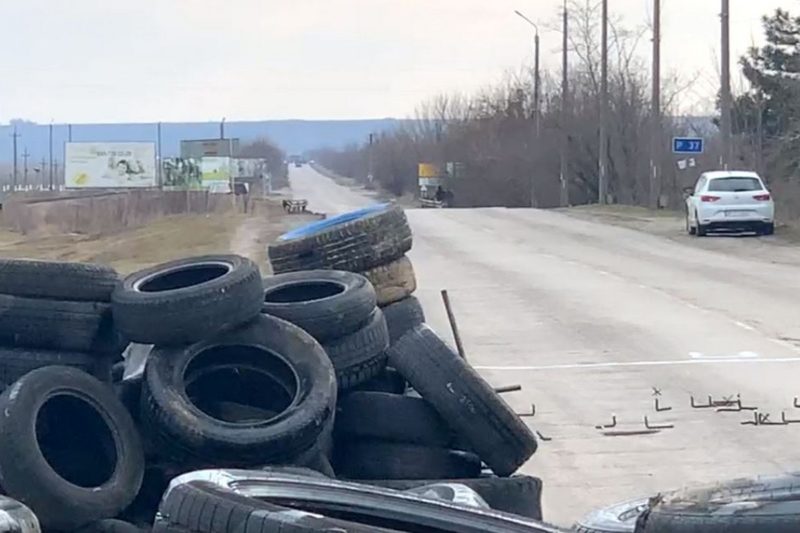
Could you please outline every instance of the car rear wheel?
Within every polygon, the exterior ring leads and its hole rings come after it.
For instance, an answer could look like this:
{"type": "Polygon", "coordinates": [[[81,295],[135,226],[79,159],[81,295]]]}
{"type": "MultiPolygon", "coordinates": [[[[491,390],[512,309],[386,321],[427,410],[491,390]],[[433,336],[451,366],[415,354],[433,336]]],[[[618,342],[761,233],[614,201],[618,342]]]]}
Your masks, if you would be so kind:
{"type": "Polygon", "coordinates": [[[695,235],[696,233],[696,227],[691,225],[688,212],[687,213],[685,219],[686,226],[686,230],[689,235],[695,235]]]}
{"type": "Polygon", "coordinates": [[[699,237],[703,237],[707,235],[707,226],[700,224],[699,219],[696,213],[695,214],[696,225],[695,228],[695,235],[699,237]]]}
{"type": "Polygon", "coordinates": [[[768,224],[764,224],[762,231],[763,236],[764,235],[773,235],[774,233],[774,223],[766,223],[768,224]]]}

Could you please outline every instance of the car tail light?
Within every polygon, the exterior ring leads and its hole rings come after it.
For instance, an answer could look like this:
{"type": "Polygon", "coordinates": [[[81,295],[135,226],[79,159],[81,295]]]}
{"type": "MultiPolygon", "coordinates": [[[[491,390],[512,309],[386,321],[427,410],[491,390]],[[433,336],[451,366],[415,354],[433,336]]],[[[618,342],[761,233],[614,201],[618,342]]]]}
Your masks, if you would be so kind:
{"type": "Polygon", "coordinates": [[[771,197],[770,198],[770,194],[759,194],[753,196],[754,200],[761,201],[769,201],[771,197]]]}
{"type": "Polygon", "coordinates": [[[715,202],[721,199],[722,198],[718,196],[708,195],[702,195],[700,198],[702,203],[703,202],[715,202]]]}

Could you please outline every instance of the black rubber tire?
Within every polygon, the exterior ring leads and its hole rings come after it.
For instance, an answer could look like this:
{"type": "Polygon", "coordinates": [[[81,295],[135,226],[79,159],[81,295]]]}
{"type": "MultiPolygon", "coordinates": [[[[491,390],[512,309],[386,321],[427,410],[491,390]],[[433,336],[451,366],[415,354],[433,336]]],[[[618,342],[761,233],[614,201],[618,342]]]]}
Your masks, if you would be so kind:
{"type": "Polygon", "coordinates": [[[55,262],[0,258],[0,294],[24,297],[74,301],[110,302],[112,293],[119,281],[119,276],[115,270],[104,265],[81,263],[55,262]]]}
{"type": "Polygon", "coordinates": [[[285,321],[264,314],[245,327],[222,334],[211,340],[180,348],[156,347],[149,356],[143,385],[141,418],[145,433],[156,449],[178,464],[189,466],[237,467],[289,463],[298,455],[314,446],[333,418],[337,392],[333,366],[320,345],[303,330],[285,321]],[[208,401],[229,401],[280,412],[273,418],[257,422],[235,423],[215,419],[201,409],[208,401]],[[264,403],[283,399],[284,404],[264,403]]]}
{"type": "Polygon", "coordinates": [[[416,291],[417,285],[416,278],[412,263],[408,257],[404,256],[394,261],[374,268],[362,273],[374,287],[377,298],[377,303],[382,307],[407,298],[416,291]]]}
{"type": "Polygon", "coordinates": [[[477,477],[481,470],[481,461],[476,455],[467,452],[435,447],[429,447],[369,440],[349,441],[346,446],[336,449],[334,453],[333,467],[338,477],[355,480],[394,479],[426,479],[431,478],[448,479],[477,477]]]}
{"type": "Polygon", "coordinates": [[[695,236],[700,237],[705,237],[707,234],[707,230],[708,232],[707,226],[701,224],[697,218],[697,215],[696,218],[696,227],[695,236]]]}
{"type": "Polygon", "coordinates": [[[116,519],[105,519],[94,522],[79,529],[77,533],[144,533],[144,530],[143,530],[131,523],[116,519]]]}
{"type": "Polygon", "coordinates": [[[400,258],[412,247],[412,234],[405,214],[400,207],[388,207],[351,221],[336,225],[309,235],[291,239],[274,241],[269,247],[268,253],[273,272],[280,273],[307,270],[325,269],[361,272],[380,266],[400,258]]]}
{"type": "Polygon", "coordinates": [[[370,525],[363,525],[325,517],[316,514],[274,505],[255,498],[250,498],[236,494],[207,482],[196,481],[176,486],[166,494],[160,505],[158,518],[153,527],[153,533],[272,533],[276,532],[297,533],[314,532],[381,533],[390,531],[370,525]]]}
{"type": "Polygon", "coordinates": [[[800,472],[781,476],[735,480],[708,487],[679,491],[651,498],[649,508],[642,513],[637,521],[635,532],[640,533],[746,533],[754,532],[777,533],[797,532],[800,522],[800,472]]]}
{"type": "Polygon", "coordinates": [[[769,236],[773,235],[775,230],[775,226],[774,223],[768,223],[766,224],[765,224],[762,232],[764,236],[769,236]]]}
{"type": "Polygon", "coordinates": [[[404,377],[396,370],[390,367],[385,367],[378,375],[365,382],[361,383],[350,389],[352,391],[381,392],[392,394],[404,394],[409,386],[404,377]]]}
{"type": "Polygon", "coordinates": [[[146,269],[126,277],[113,293],[112,299],[115,324],[125,337],[133,341],[148,344],[170,345],[185,344],[208,338],[216,333],[244,324],[260,314],[263,297],[262,282],[258,267],[248,259],[233,255],[211,255],[178,260],[146,269]]]}
{"type": "Polygon", "coordinates": [[[416,297],[411,296],[382,308],[387,324],[390,340],[392,344],[408,331],[425,322],[425,317],[423,309],[416,297]]]}
{"type": "Polygon", "coordinates": [[[433,408],[422,398],[376,392],[352,392],[343,397],[337,407],[335,431],[339,443],[345,444],[352,440],[371,439],[427,446],[435,446],[446,447],[452,443],[453,436],[445,422],[433,408]]]}
{"type": "Polygon", "coordinates": [[[0,398],[0,434],[15,436],[0,439],[0,477],[4,491],[10,496],[29,506],[37,515],[44,529],[73,530],[96,520],[115,516],[133,501],[141,485],[144,469],[144,456],[138,433],[130,416],[108,386],[85,373],[69,367],[53,366],[34,370],[7,388],[0,398]]]}
{"type": "Polygon", "coordinates": [[[510,476],[536,451],[537,443],[532,432],[519,417],[478,373],[446,344],[427,325],[420,325],[403,336],[388,351],[390,364],[404,375],[413,388],[434,407],[459,437],[464,439],[472,450],[499,476],[510,476]]]}
{"type": "Polygon", "coordinates": [[[541,503],[542,481],[538,478],[525,475],[515,475],[507,478],[490,476],[462,479],[443,480],[435,479],[413,480],[370,480],[369,484],[397,490],[406,490],[430,484],[445,482],[462,484],[474,490],[489,504],[492,509],[524,516],[538,520],[542,520],[542,507],[541,503]]]}
{"type": "Polygon", "coordinates": [[[339,388],[343,390],[349,389],[376,376],[386,367],[386,350],[389,346],[388,330],[381,310],[375,307],[368,321],[361,329],[340,338],[323,343],[324,348],[334,367],[339,388]]]}
{"type": "Polygon", "coordinates": [[[0,344],[10,346],[91,352],[89,351],[106,352],[112,343],[113,334],[111,309],[108,304],[95,302],[62,301],[19,297],[0,294],[0,344]]]}
{"type": "Polygon", "coordinates": [[[83,371],[106,383],[111,383],[111,359],[99,357],[95,354],[50,350],[15,348],[0,346],[0,389],[11,384],[28,373],[39,368],[50,366],[63,366],[75,368],[83,371]]]}
{"type": "Polygon", "coordinates": [[[354,273],[338,271],[319,270],[281,274],[263,279],[264,301],[261,312],[289,321],[305,330],[320,342],[352,333],[357,330],[367,321],[376,305],[375,291],[366,278],[354,273]]]}

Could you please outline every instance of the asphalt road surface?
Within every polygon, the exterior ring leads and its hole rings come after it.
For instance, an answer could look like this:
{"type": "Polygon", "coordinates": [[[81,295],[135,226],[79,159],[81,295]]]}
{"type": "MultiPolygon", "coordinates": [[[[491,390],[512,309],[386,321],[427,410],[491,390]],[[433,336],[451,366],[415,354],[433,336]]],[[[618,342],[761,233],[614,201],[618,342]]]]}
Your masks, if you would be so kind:
{"type": "MultiPolygon", "coordinates": [[[[756,238],[729,239],[724,251],[704,249],[702,239],[686,242],[542,210],[479,209],[407,210],[414,234],[413,260],[429,324],[449,339],[450,333],[438,291],[449,290],[469,361],[494,385],[521,384],[523,391],[505,395],[517,412],[536,412],[525,421],[551,441],[541,441],[538,451],[522,470],[544,479],[544,519],[567,526],[592,508],[675,488],[748,475],[771,474],[800,470],[800,425],[742,425],[756,416],[753,411],[725,412],[690,406],[691,395],[699,405],[740,396],[743,407],[754,407],[771,422],[800,420],[800,409],[793,406],[795,396],[800,396],[800,273],[795,265],[771,263],[767,247],[763,259],[746,252],[752,244],[764,245],[756,238]],[[616,430],[642,430],[645,415],[652,425],[674,425],[649,435],[609,436],[595,426],[611,424],[616,416],[616,430]],[[670,410],[655,412],[656,396],[661,407],[670,410]]],[[[306,167],[292,170],[291,181],[295,196],[308,198],[311,208],[334,213],[375,202],[357,192],[341,186],[306,167]]]]}

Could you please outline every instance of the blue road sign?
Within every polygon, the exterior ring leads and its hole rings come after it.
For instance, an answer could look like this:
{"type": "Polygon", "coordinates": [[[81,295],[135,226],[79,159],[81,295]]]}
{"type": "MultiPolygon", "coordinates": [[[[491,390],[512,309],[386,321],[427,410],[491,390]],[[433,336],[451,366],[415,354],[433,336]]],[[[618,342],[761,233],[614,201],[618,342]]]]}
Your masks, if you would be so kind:
{"type": "Polygon", "coordinates": [[[704,147],[704,138],[691,138],[675,137],[673,140],[673,153],[680,154],[698,154],[703,153],[704,147]]]}

